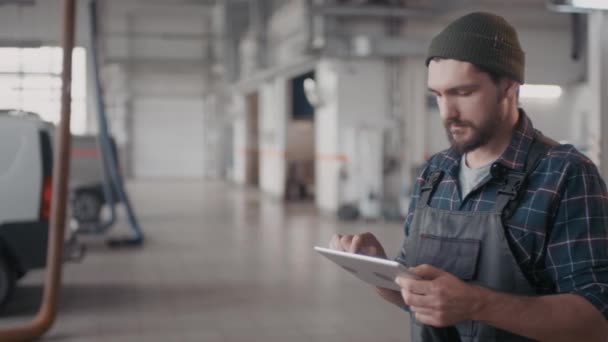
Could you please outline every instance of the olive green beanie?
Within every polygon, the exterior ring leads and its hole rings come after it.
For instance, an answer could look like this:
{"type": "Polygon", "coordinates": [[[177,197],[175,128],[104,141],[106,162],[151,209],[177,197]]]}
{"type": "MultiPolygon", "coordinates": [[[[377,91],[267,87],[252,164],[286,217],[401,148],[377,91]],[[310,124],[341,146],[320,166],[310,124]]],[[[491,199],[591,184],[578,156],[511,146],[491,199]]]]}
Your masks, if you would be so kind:
{"type": "Polygon", "coordinates": [[[500,75],[504,75],[523,84],[524,80],[525,55],[520,45],[516,31],[504,18],[490,13],[476,12],[464,16],[451,23],[432,40],[428,52],[426,63],[427,67],[433,57],[449,59],[454,59],[468,62],[494,72],[500,75]]]}

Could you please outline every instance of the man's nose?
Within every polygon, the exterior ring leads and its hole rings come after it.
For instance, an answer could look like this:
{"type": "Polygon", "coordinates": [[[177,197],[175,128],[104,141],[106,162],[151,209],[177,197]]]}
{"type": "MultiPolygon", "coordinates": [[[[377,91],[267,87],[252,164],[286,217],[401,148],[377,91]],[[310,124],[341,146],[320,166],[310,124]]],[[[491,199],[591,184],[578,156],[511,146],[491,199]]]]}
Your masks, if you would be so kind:
{"type": "Polygon", "coordinates": [[[440,114],[443,120],[448,120],[455,119],[459,117],[458,111],[451,101],[446,97],[441,97],[437,99],[440,114]]]}

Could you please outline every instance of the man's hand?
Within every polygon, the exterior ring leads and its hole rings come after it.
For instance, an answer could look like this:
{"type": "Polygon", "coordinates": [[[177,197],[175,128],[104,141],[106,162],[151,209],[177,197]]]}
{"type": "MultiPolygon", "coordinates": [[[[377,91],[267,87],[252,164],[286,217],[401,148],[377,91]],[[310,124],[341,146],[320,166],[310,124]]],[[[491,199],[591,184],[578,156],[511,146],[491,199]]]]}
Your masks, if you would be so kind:
{"type": "MultiPolygon", "coordinates": [[[[332,249],[340,251],[344,251],[382,258],[386,258],[386,254],[381,244],[373,234],[366,232],[366,233],[355,235],[342,235],[336,234],[331,238],[329,246],[332,249]]],[[[376,292],[384,299],[389,302],[401,307],[404,305],[403,300],[399,292],[379,287],[375,287],[376,292]]]]}
{"type": "Polygon", "coordinates": [[[397,276],[396,281],[401,288],[401,295],[405,303],[410,306],[410,310],[415,314],[415,318],[421,323],[437,327],[450,326],[465,320],[472,320],[476,313],[481,307],[481,298],[477,287],[467,284],[451,274],[427,264],[408,269],[424,280],[416,280],[402,276],[397,276]]]}
{"type": "Polygon", "coordinates": [[[331,238],[329,246],[331,249],[370,256],[382,258],[386,258],[386,254],[381,244],[373,234],[366,232],[366,233],[354,235],[344,235],[336,234],[331,238]]]}

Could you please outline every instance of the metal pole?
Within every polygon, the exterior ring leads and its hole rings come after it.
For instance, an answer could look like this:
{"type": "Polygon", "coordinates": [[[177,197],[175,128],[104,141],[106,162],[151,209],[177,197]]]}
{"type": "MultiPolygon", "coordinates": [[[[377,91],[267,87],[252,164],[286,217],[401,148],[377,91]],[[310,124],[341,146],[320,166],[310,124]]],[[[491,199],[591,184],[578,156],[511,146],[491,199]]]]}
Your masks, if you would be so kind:
{"type": "Polygon", "coordinates": [[[44,287],[43,301],[35,319],[20,326],[0,331],[0,341],[6,342],[19,341],[31,341],[43,335],[52,325],[56,318],[58,298],[61,281],[64,241],[64,232],[66,208],[67,186],[69,174],[70,153],[71,138],[70,133],[72,61],[72,54],[74,43],[75,9],[75,0],[63,0],[63,36],[62,40],[63,52],[62,86],[61,103],[61,117],[55,144],[58,148],[55,154],[55,164],[53,170],[53,190],[47,260],[47,269],[44,287]]]}

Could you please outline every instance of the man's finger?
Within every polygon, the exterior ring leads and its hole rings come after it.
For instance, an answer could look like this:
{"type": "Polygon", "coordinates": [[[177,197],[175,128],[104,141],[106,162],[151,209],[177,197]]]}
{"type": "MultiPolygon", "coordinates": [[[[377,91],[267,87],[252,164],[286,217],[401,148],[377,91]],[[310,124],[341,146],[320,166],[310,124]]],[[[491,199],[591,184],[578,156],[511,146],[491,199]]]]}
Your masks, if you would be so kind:
{"type": "Polygon", "coordinates": [[[429,309],[435,309],[435,297],[416,294],[402,289],[401,293],[405,303],[410,306],[419,307],[429,309]]]}
{"type": "Polygon", "coordinates": [[[357,253],[358,249],[359,250],[362,243],[362,239],[360,235],[356,235],[354,236],[353,236],[349,247],[348,252],[353,253],[357,253]]]}
{"type": "Polygon", "coordinates": [[[437,278],[440,276],[445,274],[446,272],[442,270],[431,265],[425,264],[409,268],[409,271],[420,277],[424,279],[432,280],[437,278]]]}
{"type": "Polygon", "coordinates": [[[334,234],[331,239],[329,245],[331,249],[338,250],[342,251],[340,240],[342,236],[339,234],[334,234]]]}
{"type": "Polygon", "coordinates": [[[424,280],[416,280],[411,278],[406,275],[398,275],[395,280],[395,281],[401,288],[406,290],[412,293],[420,295],[426,295],[431,293],[431,285],[430,281],[424,280]]]}
{"type": "Polygon", "coordinates": [[[353,237],[352,235],[344,235],[339,239],[342,249],[342,250],[347,251],[349,251],[353,237]]]}
{"type": "Polygon", "coordinates": [[[329,240],[329,248],[334,249],[338,249],[338,248],[340,245],[340,236],[341,235],[335,234],[329,240]]]}
{"type": "Polygon", "coordinates": [[[411,312],[422,315],[431,316],[435,314],[435,310],[429,308],[417,306],[411,306],[410,304],[409,308],[411,312]]]}
{"type": "Polygon", "coordinates": [[[432,314],[427,314],[415,312],[415,320],[423,324],[434,326],[436,326],[435,321],[432,314]]]}

